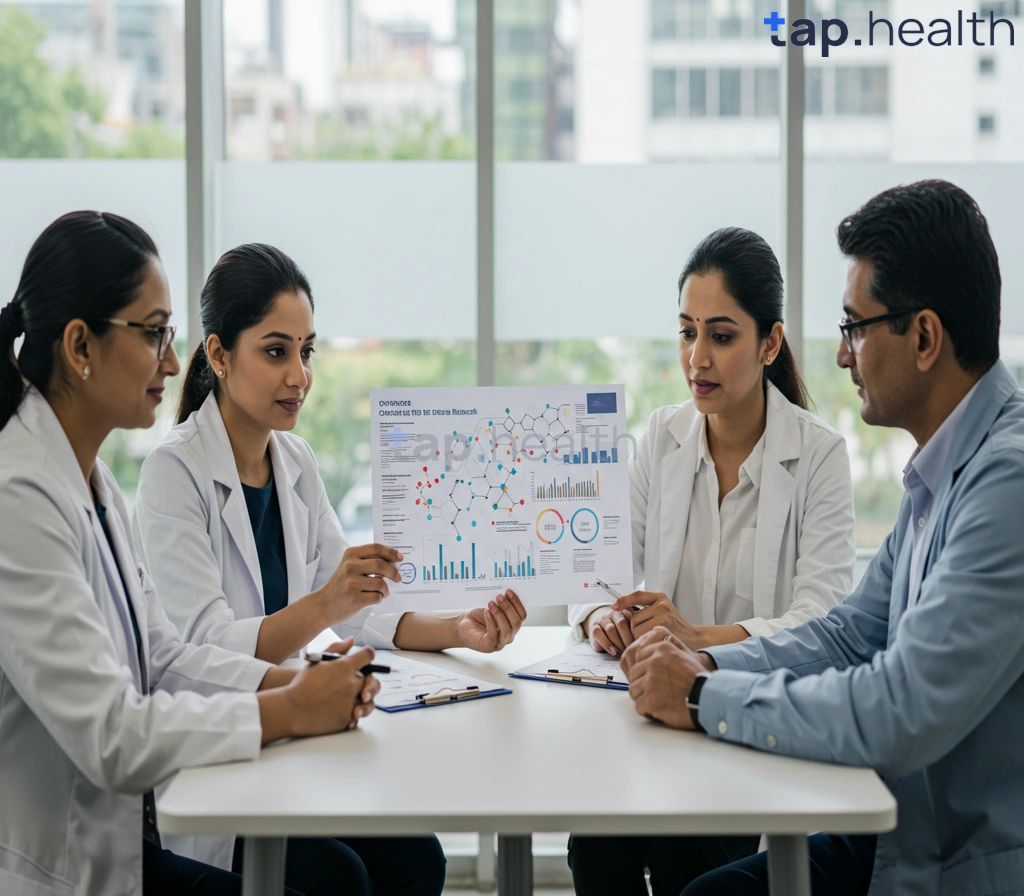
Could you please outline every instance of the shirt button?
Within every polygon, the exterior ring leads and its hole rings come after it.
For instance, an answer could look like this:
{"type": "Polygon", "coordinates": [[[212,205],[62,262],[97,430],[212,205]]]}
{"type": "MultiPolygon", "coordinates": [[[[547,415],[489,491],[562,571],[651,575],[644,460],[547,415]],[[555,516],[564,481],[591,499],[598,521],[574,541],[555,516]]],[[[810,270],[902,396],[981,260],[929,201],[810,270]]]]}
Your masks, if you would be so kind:
{"type": "Polygon", "coordinates": [[[777,742],[776,738],[772,735],[768,735],[766,739],[766,744],[767,742],[768,747],[773,749],[777,746],[777,742]]]}
{"type": "Polygon", "coordinates": [[[918,524],[920,528],[924,528],[926,525],[926,518],[922,517],[918,519],[918,524]]]}
{"type": "Polygon", "coordinates": [[[706,581],[706,586],[710,588],[711,587],[713,587],[714,583],[712,579],[710,578],[709,577],[706,581]]]}
{"type": "Polygon", "coordinates": [[[717,542],[719,541],[719,533],[715,531],[713,538],[714,541],[717,542]]]}
{"type": "Polygon", "coordinates": [[[727,734],[728,730],[728,726],[726,721],[723,720],[718,723],[718,732],[723,736],[727,734]]]}

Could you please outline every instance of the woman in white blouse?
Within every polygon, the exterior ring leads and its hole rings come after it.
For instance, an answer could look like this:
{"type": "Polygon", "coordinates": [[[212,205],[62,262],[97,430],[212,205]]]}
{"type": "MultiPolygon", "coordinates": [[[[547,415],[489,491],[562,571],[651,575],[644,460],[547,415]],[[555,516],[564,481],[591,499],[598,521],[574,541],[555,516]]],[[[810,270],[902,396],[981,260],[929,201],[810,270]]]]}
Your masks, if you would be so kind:
{"type": "MultiPolygon", "coordinates": [[[[776,256],[761,236],[736,227],[709,234],[693,251],[679,279],[679,355],[692,400],[655,410],[630,462],[634,579],[640,589],[609,605],[570,606],[570,619],[580,640],[588,638],[594,649],[618,656],[636,638],[657,625],[665,626],[693,649],[771,634],[826,613],[850,592],[855,558],[853,494],[848,456],[843,438],[806,409],[807,395],[783,329],[783,281],[776,256]]],[[[676,896],[691,879],[721,864],[756,851],[757,838],[572,838],[569,857],[577,895],[646,893],[643,868],[649,867],[655,896],[676,896]]]]}

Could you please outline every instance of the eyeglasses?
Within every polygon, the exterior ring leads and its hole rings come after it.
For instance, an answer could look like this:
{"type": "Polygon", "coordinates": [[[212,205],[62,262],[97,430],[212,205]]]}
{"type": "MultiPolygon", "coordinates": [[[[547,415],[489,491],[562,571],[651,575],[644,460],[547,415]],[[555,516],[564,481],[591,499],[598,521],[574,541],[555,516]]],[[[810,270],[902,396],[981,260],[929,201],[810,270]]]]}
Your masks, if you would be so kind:
{"type": "MultiPolygon", "coordinates": [[[[864,319],[852,320],[846,317],[841,318],[838,323],[846,349],[851,353],[855,352],[853,333],[856,330],[876,323],[900,318],[910,314],[915,314],[921,309],[906,309],[864,319]]],[[[860,341],[864,341],[862,336],[860,341]]]]}
{"type": "Polygon", "coordinates": [[[177,327],[168,325],[152,325],[120,319],[92,319],[93,323],[105,323],[123,327],[131,327],[144,330],[158,340],[157,359],[162,361],[166,354],[167,349],[173,341],[177,327]]]}

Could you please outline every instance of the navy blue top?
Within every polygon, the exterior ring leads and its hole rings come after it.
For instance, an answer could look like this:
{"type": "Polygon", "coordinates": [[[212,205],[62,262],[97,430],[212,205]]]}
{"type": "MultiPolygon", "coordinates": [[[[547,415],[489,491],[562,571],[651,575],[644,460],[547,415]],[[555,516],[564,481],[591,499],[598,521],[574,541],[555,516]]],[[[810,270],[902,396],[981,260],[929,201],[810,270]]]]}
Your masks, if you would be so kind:
{"type": "Polygon", "coordinates": [[[271,468],[270,480],[264,488],[242,485],[258,555],[263,589],[265,614],[270,615],[286,606],[288,593],[287,570],[281,512],[271,468]]]}

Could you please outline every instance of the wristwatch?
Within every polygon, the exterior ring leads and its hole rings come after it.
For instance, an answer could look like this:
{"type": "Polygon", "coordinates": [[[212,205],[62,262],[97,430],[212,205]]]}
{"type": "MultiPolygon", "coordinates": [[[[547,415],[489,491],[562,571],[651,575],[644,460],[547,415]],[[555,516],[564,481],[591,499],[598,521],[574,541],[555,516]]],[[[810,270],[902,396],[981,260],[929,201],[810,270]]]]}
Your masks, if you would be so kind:
{"type": "Polygon", "coordinates": [[[701,691],[705,683],[710,676],[709,672],[701,672],[696,675],[694,682],[688,695],[685,704],[689,711],[691,719],[697,731],[706,732],[699,720],[699,703],[701,691]]]}

